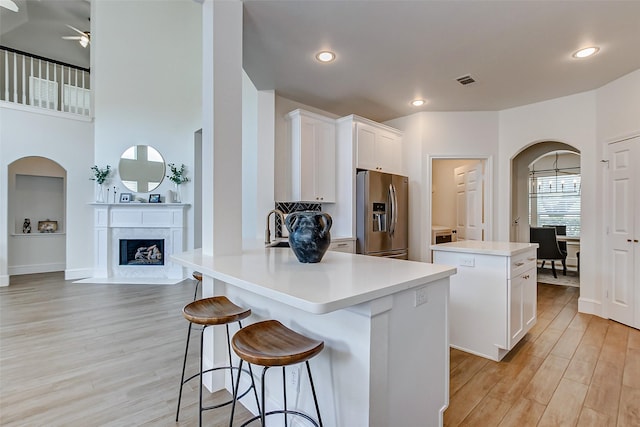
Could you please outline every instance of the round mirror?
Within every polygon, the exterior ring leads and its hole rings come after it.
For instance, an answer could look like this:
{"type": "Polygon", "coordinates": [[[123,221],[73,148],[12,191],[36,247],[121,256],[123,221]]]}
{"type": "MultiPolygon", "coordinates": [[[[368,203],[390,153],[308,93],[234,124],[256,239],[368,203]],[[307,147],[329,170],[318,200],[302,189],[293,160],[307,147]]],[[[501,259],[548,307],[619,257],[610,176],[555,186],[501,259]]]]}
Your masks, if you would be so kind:
{"type": "Polygon", "coordinates": [[[151,146],[143,145],[137,145],[128,148],[120,157],[119,166],[119,172],[120,178],[124,186],[129,190],[133,192],[146,193],[153,191],[159,186],[163,179],[165,174],[165,165],[164,160],[160,153],[151,146]]]}

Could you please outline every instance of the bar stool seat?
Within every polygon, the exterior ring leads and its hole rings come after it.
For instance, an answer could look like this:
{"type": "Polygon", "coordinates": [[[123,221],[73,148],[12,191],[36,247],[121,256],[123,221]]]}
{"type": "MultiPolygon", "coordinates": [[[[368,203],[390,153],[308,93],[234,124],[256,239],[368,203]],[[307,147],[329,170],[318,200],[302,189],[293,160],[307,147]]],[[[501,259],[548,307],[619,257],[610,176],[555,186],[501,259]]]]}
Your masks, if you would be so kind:
{"type": "MultiPolygon", "coordinates": [[[[182,313],[184,318],[189,321],[188,331],[184,357],[176,417],[176,422],[178,421],[183,385],[194,378],[200,378],[199,391],[199,425],[202,425],[202,411],[213,409],[228,405],[236,400],[230,400],[205,408],[202,403],[203,389],[201,376],[205,373],[218,370],[229,370],[233,392],[234,399],[238,399],[238,393],[234,386],[233,370],[238,370],[238,378],[243,371],[241,366],[237,367],[232,366],[229,324],[237,322],[241,331],[242,325],[241,321],[251,315],[251,310],[236,305],[223,295],[196,300],[184,306],[182,313]],[[227,349],[229,365],[203,370],[203,349],[205,328],[217,325],[225,325],[227,337],[227,349]],[[193,324],[202,326],[200,341],[200,359],[199,372],[186,379],[185,374],[186,366],[191,330],[193,324]]],[[[250,364],[248,373],[251,378],[251,386],[241,394],[240,398],[245,395],[253,388],[256,401],[258,405],[258,397],[250,364]]]]}
{"type": "MultiPolygon", "coordinates": [[[[288,328],[276,320],[268,320],[244,327],[235,334],[232,339],[232,346],[235,352],[240,358],[240,368],[243,362],[263,366],[262,379],[260,414],[241,425],[245,426],[258,419],[265,425],[265,417],[274,414],[285,414],[285,425],[287,425],[286,418],[287,414],[300,416],[306,419],[316,426],[323,426],[322,422],[310,368],[309,360],[321,352],[324,347],[324,342],[306,337],[288,328]],[[306,362],[308,374],[318,418],[317,422],[308,415],[297,411],[287,409],[286,392],[285,366],[306,362]],[[271,367],[282,367],[283,377],[284,409],[266,412],[265,403],[265,373],[271,367]]],[[[230,426],[232,426],[236,400],[234,399],[231,414],[230,426]]],[[[237,392],[240,379],[238,375],[235,388],[237,392]]]]}

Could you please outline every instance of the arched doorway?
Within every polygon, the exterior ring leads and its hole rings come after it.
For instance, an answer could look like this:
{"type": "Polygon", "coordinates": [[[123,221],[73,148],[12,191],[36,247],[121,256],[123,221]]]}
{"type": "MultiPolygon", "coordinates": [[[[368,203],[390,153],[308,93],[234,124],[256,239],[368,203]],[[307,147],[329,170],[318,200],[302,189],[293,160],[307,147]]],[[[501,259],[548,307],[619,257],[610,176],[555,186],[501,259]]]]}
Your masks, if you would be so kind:
{"type": "Polygon", "coordinates": [[[44,157],[31,156],[19,159],[8,165],[8,203],[7,222],[8,272],[9,276],[14,275],[61,271],[66,269],[66,189],[67,171],[56,162],[44,157]]]}
{"type": "MultiPolygon", "coordinates": [[[[511,214],[513,219],[510,234],[510,241],[529,242],[529,227],[555,226],[563,229],[564,236],[559,237],[561,247],[567,254],[566,262],[569,270],[577,271],[579,266],[580,238],[580,166],[581,162],[580,151],[574,147],[558,141],[542,141],[529,146],[512,159],[512,172],[511,183],[512,193],[511,214]]],[[[558,283],[572,286],[579,286],[579,275],[574,273],[559,279],[558,283]]]]}

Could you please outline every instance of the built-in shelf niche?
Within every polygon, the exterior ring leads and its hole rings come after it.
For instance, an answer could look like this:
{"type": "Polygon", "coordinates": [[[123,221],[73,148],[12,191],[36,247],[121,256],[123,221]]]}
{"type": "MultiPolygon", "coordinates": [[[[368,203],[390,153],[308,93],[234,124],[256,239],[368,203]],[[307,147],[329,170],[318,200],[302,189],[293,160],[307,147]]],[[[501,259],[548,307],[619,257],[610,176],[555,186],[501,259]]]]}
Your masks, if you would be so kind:
{"type": "Polygon", "coordinates": [[[39,234],[38,221],[57,221],[57,228],[56,233],[63,233],[65,229],[64,217],[65,207],[65,185],[63,177],[16,174],[13,196],[14,234],[23,234],[23,225],[26,217],[31,220],[31,234],[39,234]]]}

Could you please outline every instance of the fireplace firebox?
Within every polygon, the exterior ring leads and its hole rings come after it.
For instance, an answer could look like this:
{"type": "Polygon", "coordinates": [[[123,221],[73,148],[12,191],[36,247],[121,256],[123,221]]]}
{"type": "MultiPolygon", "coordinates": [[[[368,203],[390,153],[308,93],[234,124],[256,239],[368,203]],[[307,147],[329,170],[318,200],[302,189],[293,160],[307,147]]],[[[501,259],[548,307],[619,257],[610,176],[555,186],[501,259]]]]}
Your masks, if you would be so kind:
{"type": "Polygon", "coordinates": [[[165,252],[163,239],[120,239],[120,265],[149,265],[153,266],[164,265],[165,252]]]}

